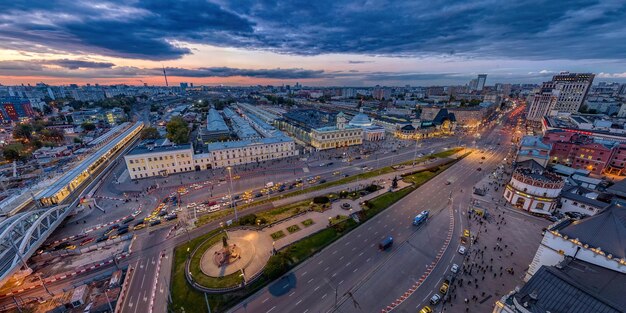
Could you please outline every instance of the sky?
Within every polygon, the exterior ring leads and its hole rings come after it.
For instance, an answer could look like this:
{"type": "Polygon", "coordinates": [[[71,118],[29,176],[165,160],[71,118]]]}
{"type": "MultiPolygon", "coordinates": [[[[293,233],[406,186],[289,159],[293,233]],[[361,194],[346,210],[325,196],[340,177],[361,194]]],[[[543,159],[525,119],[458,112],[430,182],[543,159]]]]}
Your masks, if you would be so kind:
{"type": "Polygon", "coordinates": [[[166,68],[170,85],[182,82],[211,85],[301,84],[313,86],[418,86],[464,84],[481,73],[488,74],[487,83],[541,83],[560,71],[597,73],[596,81],[626,82],[626,1],[559,0],[518,0],[514,1],[472,0],[391,1],[375,0],[286,0],[263,1],[235,0],[117,1],[48,0],[0,1],[0,84],[9,85],[43,82],[50,84],[87,83],[164,85],[162,67],[166,68]]]}

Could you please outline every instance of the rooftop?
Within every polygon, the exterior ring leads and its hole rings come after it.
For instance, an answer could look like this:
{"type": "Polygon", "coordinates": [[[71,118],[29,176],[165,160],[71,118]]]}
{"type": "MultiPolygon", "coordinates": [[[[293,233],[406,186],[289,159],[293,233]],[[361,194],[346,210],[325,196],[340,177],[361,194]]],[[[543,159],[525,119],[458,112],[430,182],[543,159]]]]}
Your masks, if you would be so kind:
{"type": "Polygon", "coordinates": [[[577,238],[581,243],[586,244],[594,248],[599,248],[607,254],[612,254],[614,258],[619,258],[626,259],[626,207],[617,203],[613,203],[597,214],[579,221],[576,221],[560,229],[559,232],[573,238],[577,238]]]}
{"type": "Polygon", "coordinates": [[[67,172],[47,188],[37,195],[35,199],[47,198],[53,196],[65,187],[79,175],[87,169],[104,155],[107,153],[125,137],[127,136],[138,128],[143,126],[143,122],[136,122],[136,123],[124,131],[114,139],[110,141],[95,152],[83,160],[76,166],[67,172]]]}
{"type": "Polygon", "coordinates": [[[188,150],[192,148],[191,144],[181,144],[177,145],[169,144],[164,145],[162,144],[153,144],[150,142],[142,142],[141,144],[135,147],[126,154],[129,155],[139,155],[144,154],[165,152],[181,150],[188,150]]]}
{"type": "Polygon", "coordinates": [[[209,152],[217,150],[222,150],[226,149],[239,148],[256,145],[273,144],[287,142],[293,142],[293,139],[287,136],[283,135],[278,135],[280,136],[271,137],[249,140],[239,140],[235,141],[219,142],[209,143],[207,146],[209,152]]]}
{"type": "Polygon", "coordinates": [[[566,259],[563,263],[556,266],[542,266],[520,290],[507,300],[507,304],[511,305],[516,302],[517,306],[533,313],[559,312],[578,313],[615,313],[624,312],[622,308],[626,308],[626,297],[623,296],[623,292],[626,287],[626,274],[608,269],[579,260],[566,259]]]}
{"type": "Polygon", "coordinates": [[[230,131],[224,120],[217,110],[214,109],[214,108],[210,108],[207,117],[207,131],[212,132],[228,132],[230,131]]]}
{"type": "Polygon", "coordinates": [[[545,150],[551,150],[552,146],[550,144],[546,144],[542,142],[542,137],[538,136],[524,136],[521,141],[521,145],[522,147],[526,147],[545,150]]]}

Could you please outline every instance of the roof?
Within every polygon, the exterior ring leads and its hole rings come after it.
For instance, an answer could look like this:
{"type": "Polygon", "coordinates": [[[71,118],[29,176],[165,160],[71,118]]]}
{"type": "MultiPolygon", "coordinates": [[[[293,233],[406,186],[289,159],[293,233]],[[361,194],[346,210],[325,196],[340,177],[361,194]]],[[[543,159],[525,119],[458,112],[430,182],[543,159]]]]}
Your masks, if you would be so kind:
{"type": "Polygon", "coordinates": [[[288,142],[293,142],[293,139],[283,134],[274,137],[270,137],[257,139],[220,142],[209,143],[207,146],[209,152],[217,150],[231,149],[236,148],[240,148],[248,146],[260,145],[265,144],[272,144],[288,142]]]}
{"type": "Polygon", "coordinates": [[[532,159],[531,159],[520,162],[517,162],[516,165],[516,169],[520,168],[524,168],[532,170],[537,170],[542,172],[546,169],[543,166],[536,161],[532,159]]]}
{"type": "Polygon", "coordinates": [[[552,167],[553,171],[558,172],[556,173],[564,174],[568,176],[577,173],[579,173],[583,175],[587,175],[591,172],[590,171],[583,169],[577,169],[560,164],[553,164],[552,167]]]}
{"type": "Polygon", "coordinates": [[[370,118],[366,114],[362,113],[358,113],[350,120],[349,125],[362,127],[371,126],[372,122],[370,118]]]}
{"type": "Polygon", "coordinates": [[[157,153],[173,151],[182,150],[189,150],[192,146],[188,143],[189,144],[169,145],[139,145],[135,147],[127,153],[128,156],[135,155],[157,153]]]}
{"type": "Polygon", "coordinates": [[[75,167],[67,172],[47,188],[37,195],[36,199],[48,198],[55,195],[61,190],[69,185],[69,183],[75,179],[79,175],[86,170],[100,158],[107,153],[125,137],[127,136],[138,128],[143,126],[143,122],[139,121],[103,146],[94,153],[83,160],[75,167]]]}
{"type": "Polygon", "coordinates": [[[615,313],[624,312],[622,308],[626,308],[626,298],[622,294],[626,286],[626,274],[615,271],[582,261],[568,259],[560,265],[554,266],[542,266],[520,290],[513,295],[514,300],[525,309],[533,313],[559,312],[578,313],[592,312],[597,313],[615,313]]]}
{"type": "Polygon", "coordinates": [[[432,122],[437,125],[441,125],[446,120],[450,120],[448,121],[455,122],[456,120],[455,115],[449,112],[447,108],[444,108],[440,109],[435,117],[432,122]]]}
{"type": "Polygon", "coordinates": [[[584,195],[586,193],[595,193],[594,191],[589,189],[577,186],[572,186],[574,187],[569,188],[561,193],[561,197],[569,199],[589,205],[598,208],[603,208],[608,206],[610,204],[591,198],[584,195]]]}
{"type": "Polygon", "coordinates": [[[607,192],[614,194],[618,196],[626,198],[626,179],[625,179],[615,183],[615,184],[607,188],[607,192]]]}
{"type": "Polygon", "coordinates": [[[576,174],[574,174],[571,178],[578,181],[596,185],[601,183],[602,181],[603,180],[584,176],[583,176],[576,174]]]}
{"type": "Polygon", "coordinates": [[[521,141],[521,146],[524,147],[533,147],[537,149],[547,150],[551,150],[552,146],[550,144],[546,144],[542,142],[541,137],[537,136],[524,136],[521,141]]]}
{"type": "Polygon", "coordinates": [[[218,111],[213,108],[210,108],[207,117],[207,131],[212,132],[229,132],[229,129],[221,115],[220,115],[218,111]]]}
{"type": "Polygon", "coordinates": [[[626,206],[617,203],[613,203],[606,208],[595,215],[573,223],[561,229],[560,233],[564,234],[572,238],[577,238],[581,243],[588,244],[590,247],[599,248],[607,254],[612,254],[614,258],[619,258],[626,259],[626,206]]]}

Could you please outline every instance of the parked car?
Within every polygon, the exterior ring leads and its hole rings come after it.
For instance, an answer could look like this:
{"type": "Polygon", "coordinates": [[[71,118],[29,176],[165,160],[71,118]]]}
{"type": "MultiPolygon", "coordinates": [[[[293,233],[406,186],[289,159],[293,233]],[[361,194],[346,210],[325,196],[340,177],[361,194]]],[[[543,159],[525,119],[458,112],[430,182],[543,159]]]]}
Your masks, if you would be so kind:
{"type": "Polygon", "coordinates": [[[435,294],[431,297],[430,302],[432,305],[436,305],[440,302],[441,298],[442,297],[438,294],[435,294]]]}
{"type": "Polygon", "coordinates": [[[429,306],[425,306],[418,312],[421,313],[432,313],[433,311],[429,306]]]}
{"type": "Polygon", "coordinates": [[[92,238],[87,238],[83,240],[82,240],[79,245],[82,246],[94,241],[96,239],[92,238]]]}
{"type": "Polygon", "coordinates": [[[459,269],[459,265],[455,264],[453,264],[450,270],[451,270],[451,272],[456,274],[457,273],[459,269]]]}
{"type": "Polygon", "coordinates": [[[155,220],[151,222],[150,225],[151,226],[155,226],[161,224],[161,220],[155,220]]]}
{"type": "Polygon", "coordinates": [[[459,253],[462,255],[464,255],[466,251],[466,247],[464,246],[459,246],[458,250],[458,254],[459,253]]]}

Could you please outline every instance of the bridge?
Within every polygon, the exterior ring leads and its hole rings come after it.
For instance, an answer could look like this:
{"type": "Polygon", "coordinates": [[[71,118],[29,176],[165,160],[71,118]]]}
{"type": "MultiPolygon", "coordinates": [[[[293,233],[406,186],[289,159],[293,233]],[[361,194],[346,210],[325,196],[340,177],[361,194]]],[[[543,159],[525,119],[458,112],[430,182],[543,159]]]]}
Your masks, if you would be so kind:
{"type": "Polygon", "coordinates": [[[26,266],[26,260],[35,253],[39,247],[67,216],[71,210],[71,205],[63,205],[50,208],[34,210],[16,214],[0,222],[0,282],[3,282],[19,269],[26,266]]]}

